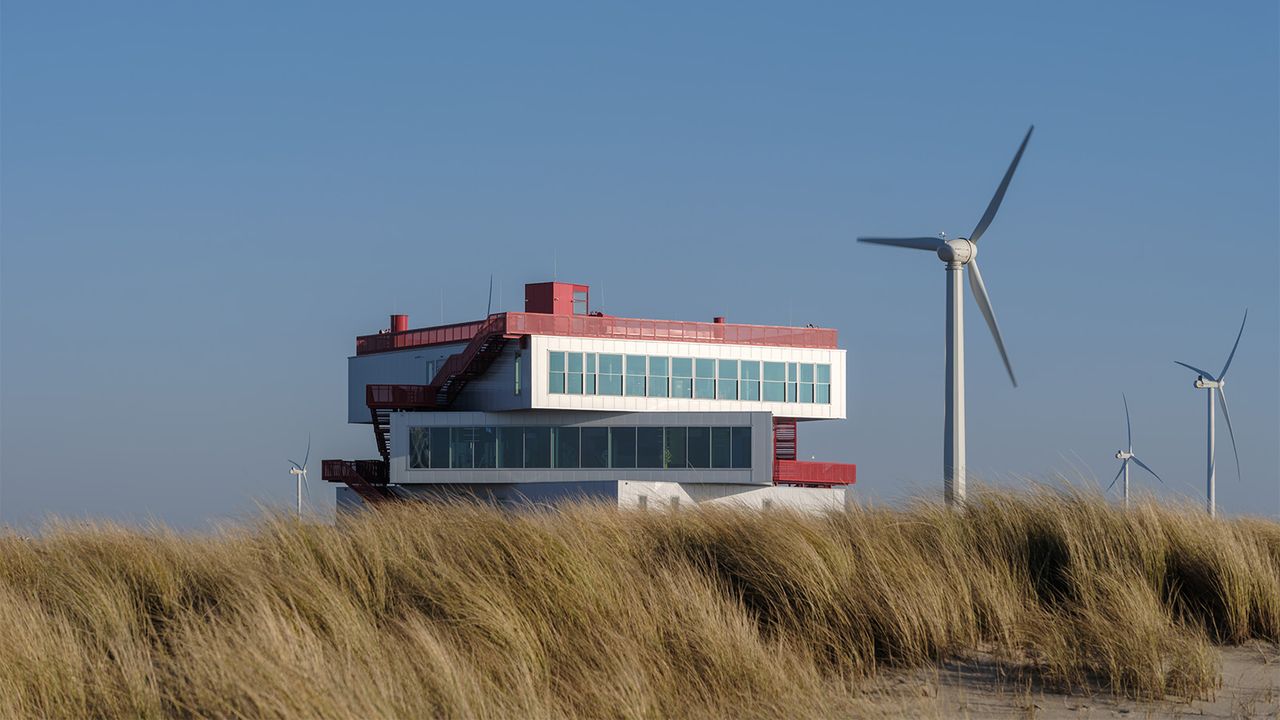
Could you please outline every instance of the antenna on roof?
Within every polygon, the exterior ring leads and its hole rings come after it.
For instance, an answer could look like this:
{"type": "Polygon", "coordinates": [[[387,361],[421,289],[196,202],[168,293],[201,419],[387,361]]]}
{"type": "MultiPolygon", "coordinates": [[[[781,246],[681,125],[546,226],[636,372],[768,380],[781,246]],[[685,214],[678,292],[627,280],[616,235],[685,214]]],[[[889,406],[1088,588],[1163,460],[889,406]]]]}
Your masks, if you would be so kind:
{"type": "Polygon", "coordinates": [[[558,280],[558,248],[553,247],[553,281],[558,280]]]}
{"type": "Polygon", "coordinates": [[[491,273],[489,280],[488,305],[487,304],[486,319],[492,312],[492,306],[493,284],[493,274],[491,273]]]}

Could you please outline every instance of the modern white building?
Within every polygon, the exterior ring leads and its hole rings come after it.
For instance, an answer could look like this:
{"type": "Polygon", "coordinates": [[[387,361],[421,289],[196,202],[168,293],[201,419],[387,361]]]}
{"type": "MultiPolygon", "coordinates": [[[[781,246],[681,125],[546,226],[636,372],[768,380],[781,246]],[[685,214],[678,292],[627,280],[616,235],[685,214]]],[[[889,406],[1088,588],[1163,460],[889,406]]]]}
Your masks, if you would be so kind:
{"type": "Polygon", "coordinates": [[[503,312],[472,322],[409,330],[407,315],[392,315],[390,329],[356,339],[356,354],[349,358],[348,422],[372,425],[380,459],[357,461],[325,460],[323,478],[346,485],[338,492],[339,505],[399,498],[476,498],[507,504],[552,502],[568,498],[600,499],[632,507],[674,507],[682,503],[723,502],[752,506],[841,507],[856,474],[855,465],[798,461],[796,452],[798,422],[845,418],[845,350],[838,348],[835,329],[752,325],[619,318],[591,312],[588,286],[553,282],[526,285],[525,312],[503,312]]]}

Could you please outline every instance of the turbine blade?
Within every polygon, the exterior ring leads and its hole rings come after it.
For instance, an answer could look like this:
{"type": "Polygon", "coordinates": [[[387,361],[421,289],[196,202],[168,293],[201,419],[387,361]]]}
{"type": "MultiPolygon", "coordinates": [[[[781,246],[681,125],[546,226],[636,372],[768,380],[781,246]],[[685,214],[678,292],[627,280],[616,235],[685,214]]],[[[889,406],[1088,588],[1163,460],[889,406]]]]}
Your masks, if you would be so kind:
{"type": "Polygon", "coordinates": [[[1014,173],[1024,152],[1034,128],[1033,124],[1027,132],[987,209],[973,232],[968,239],[975,244],[991,223],[999,208],[1014,173]]]}
{"type": "Polygon", "coordinates": [[[1120,469],[1113,480],[1108,486],[1104,492],[1109,492],[1115,485],[1123,473],[1128,460],[1123,461],[1120,469]]]}
{"type": "Polygon", "coordinates": [[[857,237],[858,242],[922,250],[935,252],[946,242],[942,239],[934,237],[893,238],[880,237],[857,237]]]}
{"type": "Polygon", "coordinates": [[[1017,383],[988,295],[975,259],[968,263],[970,285],[972,292],[992,334],[1013,386],[1017,388],[1017,383]]]}
{"type": "Polygon", "coordinates": [[[1228,427],[1229,435],[1231,439],[1237,467],[1238,479],[1242,480],[1242,472],[1240,466],[1237,448],[1227,403],[1223,389],[1220,385],[1217,389],[1217,394],[1218,400],[1228,427]]]}
{"type": "Polygon", "coordinates": [[[298,463],[297,462],[292,460],[288,460],[289,463],[295,468],[301,469],[298,463]]]}
{"type": "Polygon", "coordinates": [[[1179,361],[1175,361],[1175,364],[1185,367],[1212,381],[1218,380],[1211,373],[1183,362],[1179,361]]]}
{"type": "Polygon", "coordinates": [[[1129,458],[1134,461],[1137,465],[1141,467],[1151,474],[1158,480],[1163,483],[1163,480],[1157,473],[1135,456],[1129,458]]]}
{"type": "Polygon", "coordinates": [[[1219,375],[1219,379],[1225,379],[1225,376],[1233,359],[1240,340],[1247,320],[1248,310],[1246,309],[1238,335],[1224,367],[1219,375]]]}
{"type": "Polygon", "coordinates": [[[304,470],[309,459],[309,452],[311,444],[311,438],[309,433],[308,438],[306,452],[304,456],[304,460],[302,466],[304,470]]]}
{"type": "Polygon", "coordinates": [[[1128,451],[1132,453],[1132,437],[1130,417],[1129,408],[1127,402],[1127,398],[1122,392],[1122,397],[1124,401],[1126,418],[1126,424],[1128,436],[1128,451]]]}

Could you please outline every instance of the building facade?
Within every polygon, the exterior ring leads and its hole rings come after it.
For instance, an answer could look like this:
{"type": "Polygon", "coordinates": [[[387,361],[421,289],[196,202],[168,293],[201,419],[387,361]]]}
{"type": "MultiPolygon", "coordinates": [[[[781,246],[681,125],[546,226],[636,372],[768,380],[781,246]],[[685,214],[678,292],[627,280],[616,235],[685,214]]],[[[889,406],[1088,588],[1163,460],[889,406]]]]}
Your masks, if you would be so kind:
{"type": "Polygon", "coordinates": [[[588,286],[555,282],[526,285],[525,312],[502,312],[474,322],[409,330],[407,316],[393,316],[390,329],[356,339],[356,354],[349,358],[348,422],[372,425],[380,459],[360,461],[326,460],[323,464],[324,479],[341,483],[339,503],[375,502],[392,498],[473,497],[509,505],[581,497],[633,506],[732,501],[749,505],[840,506],[857,473],[853,465],[798,461],[795,440],[799,422],[845,418],[845,351],[837,347],[835,330],[751,325],[619,318],[591,312],[588,286]]]}

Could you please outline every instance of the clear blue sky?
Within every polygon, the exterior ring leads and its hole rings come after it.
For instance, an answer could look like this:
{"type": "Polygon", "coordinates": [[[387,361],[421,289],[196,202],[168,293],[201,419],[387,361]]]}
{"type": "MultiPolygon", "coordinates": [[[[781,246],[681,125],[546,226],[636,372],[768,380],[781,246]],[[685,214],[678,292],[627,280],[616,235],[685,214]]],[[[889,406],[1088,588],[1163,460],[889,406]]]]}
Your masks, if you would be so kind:
{"type": "MultiPolygon", "coordinates": [[[[801,454],[859,463],[861,496],[883,502],[940,488],[943,269],[925,254],[854,245],[857,234],[967,234],[975,225],[1028,123],[1038,128],[997,220],[983,239],[983,268],[1022,387],[1012,390],[972,300],[968,301],[969,472],[1003,484],[1065,475],[1110,481],[1124,432],[1121,391],[1129,393],[1139,454],[1170,481],[1165,492],[1203,493],[1204,396],[1173,359],[1220,368],[1246,305],[1252,314],[1228,384],[1245,480],[1237,483],[1226,437],[1220,436],[1220,503],[1229,512],[1280,512],[1280,420],[1277,3],[1267,0],[1236,3],[721,3],[528,3],[501,5],[210,3],[5,3],[3,14],[0,521],[29,527],[48,515],[149,519],[196,528],[292,498],[286,461],[313,435],[313,458],[374,456],[369,427],[345,425],[345,365],[356,335],[380,329],[393,309],[425,323],[451,321],[481,316],[490,272],[513,310],[523,283],[558,277],[591,284],[606,312],[632,316],[835,326],[849,352],[849,420],[801,427],[801,454]]],[[[314,500],[328,505],[333,490],[316,481],[314,500]]]]}

